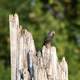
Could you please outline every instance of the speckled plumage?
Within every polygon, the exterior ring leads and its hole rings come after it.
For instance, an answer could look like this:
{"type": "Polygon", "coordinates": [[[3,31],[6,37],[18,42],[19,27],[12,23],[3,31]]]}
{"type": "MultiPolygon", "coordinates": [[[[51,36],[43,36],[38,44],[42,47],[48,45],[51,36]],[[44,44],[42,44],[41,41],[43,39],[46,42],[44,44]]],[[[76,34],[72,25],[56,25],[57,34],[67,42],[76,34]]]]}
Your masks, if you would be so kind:
{"type": "Polygon", "coordinates": [[[52,31],[48,33],[44,40],[44,41],[43,45],[47,46],[48,44],[51,45],[51,42],[54,36],[55,33],[56,32],[52,31]]]}

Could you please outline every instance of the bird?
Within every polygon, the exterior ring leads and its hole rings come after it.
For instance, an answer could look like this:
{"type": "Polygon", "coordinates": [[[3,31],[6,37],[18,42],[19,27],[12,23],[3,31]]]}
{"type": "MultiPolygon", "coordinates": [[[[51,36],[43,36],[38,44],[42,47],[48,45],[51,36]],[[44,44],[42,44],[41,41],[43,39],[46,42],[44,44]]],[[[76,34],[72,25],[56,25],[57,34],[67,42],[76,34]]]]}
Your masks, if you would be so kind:
{"type": "Polygon", "coordinates": [[[49,31],[47,35],[44,39],[43,45],[48,48],[49,46],[50,48],[51,44],[53,38],[55,34],[55,31],[49,31]]]}

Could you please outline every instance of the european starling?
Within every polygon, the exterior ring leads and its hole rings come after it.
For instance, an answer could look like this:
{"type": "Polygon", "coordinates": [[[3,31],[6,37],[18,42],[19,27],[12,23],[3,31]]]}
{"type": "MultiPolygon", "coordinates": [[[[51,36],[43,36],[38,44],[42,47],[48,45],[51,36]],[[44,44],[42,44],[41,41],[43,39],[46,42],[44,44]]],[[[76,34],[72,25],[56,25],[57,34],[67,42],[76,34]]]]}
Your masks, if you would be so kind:
{"type": "Polygon", "coordinates": [[[44,45],[47,47],[51,46],[51,42],[54,36],[55,32],[53,31],[52,31],[48,33],[44,40],[43,46],[44,45]]]}

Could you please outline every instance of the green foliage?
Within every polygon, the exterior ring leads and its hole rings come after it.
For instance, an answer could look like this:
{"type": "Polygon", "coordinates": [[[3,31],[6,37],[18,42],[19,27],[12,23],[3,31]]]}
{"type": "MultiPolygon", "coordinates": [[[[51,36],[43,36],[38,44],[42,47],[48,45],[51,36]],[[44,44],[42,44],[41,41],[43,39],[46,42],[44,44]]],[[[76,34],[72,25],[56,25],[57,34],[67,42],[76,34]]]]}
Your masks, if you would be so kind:
{"type": "Polygon", "coordinates": [[[9,0],[0,0],[0,80],[10,80],[10,49],[9,42],[10,44],[9,37],[9,23],[8,18],[9,14],[14,13],[18,13],[20,18],[20,24],[26,28],[30,31],[32,32],[34,40],[35,40],[36,49],[39,50],[43,47],[42,46],[44,38],[48,32],[54,30],[56,33],[55,38],[53,40],[53,45],[57,47],[57,51],[59,59],[60,59],[64,56],[65,56],[68,63],[69,69],[69,80],[79,80],[80,72],[80,15],[79,17],[80,11],[80,1],[78,0],[59,0],[61,1],[55,0],[13,0],[15,1],[9,0]]]}

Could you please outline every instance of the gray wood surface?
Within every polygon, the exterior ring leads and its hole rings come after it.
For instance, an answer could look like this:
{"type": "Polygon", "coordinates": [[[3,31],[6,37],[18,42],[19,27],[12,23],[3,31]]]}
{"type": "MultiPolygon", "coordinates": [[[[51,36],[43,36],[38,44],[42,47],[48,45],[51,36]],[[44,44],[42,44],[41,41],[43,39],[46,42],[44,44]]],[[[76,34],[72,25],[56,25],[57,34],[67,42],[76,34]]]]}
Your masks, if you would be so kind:
{"type": "Polygon", "coordinates": [[[19,19],[17,14],[13,14],[15,15],[9,15],[9,20],[10,36],[10,49],[11,53],[10,51],[11,55],[11,80],[68,80],[68,67],[67,63],[65,59],[65,58],[64,56],[61,62],[58,61],[57,53],[56,48],[57,47],[53,46],[49,47],[43,46],[42,50],[42,54],[40,51],[38,53],[35,48],[34,40],[31,33],[28,31],[26,30],[28,29],[23,29],[19,24],[19,19]],[[37,53],[37,57],[36,55],[37,53]]]}

